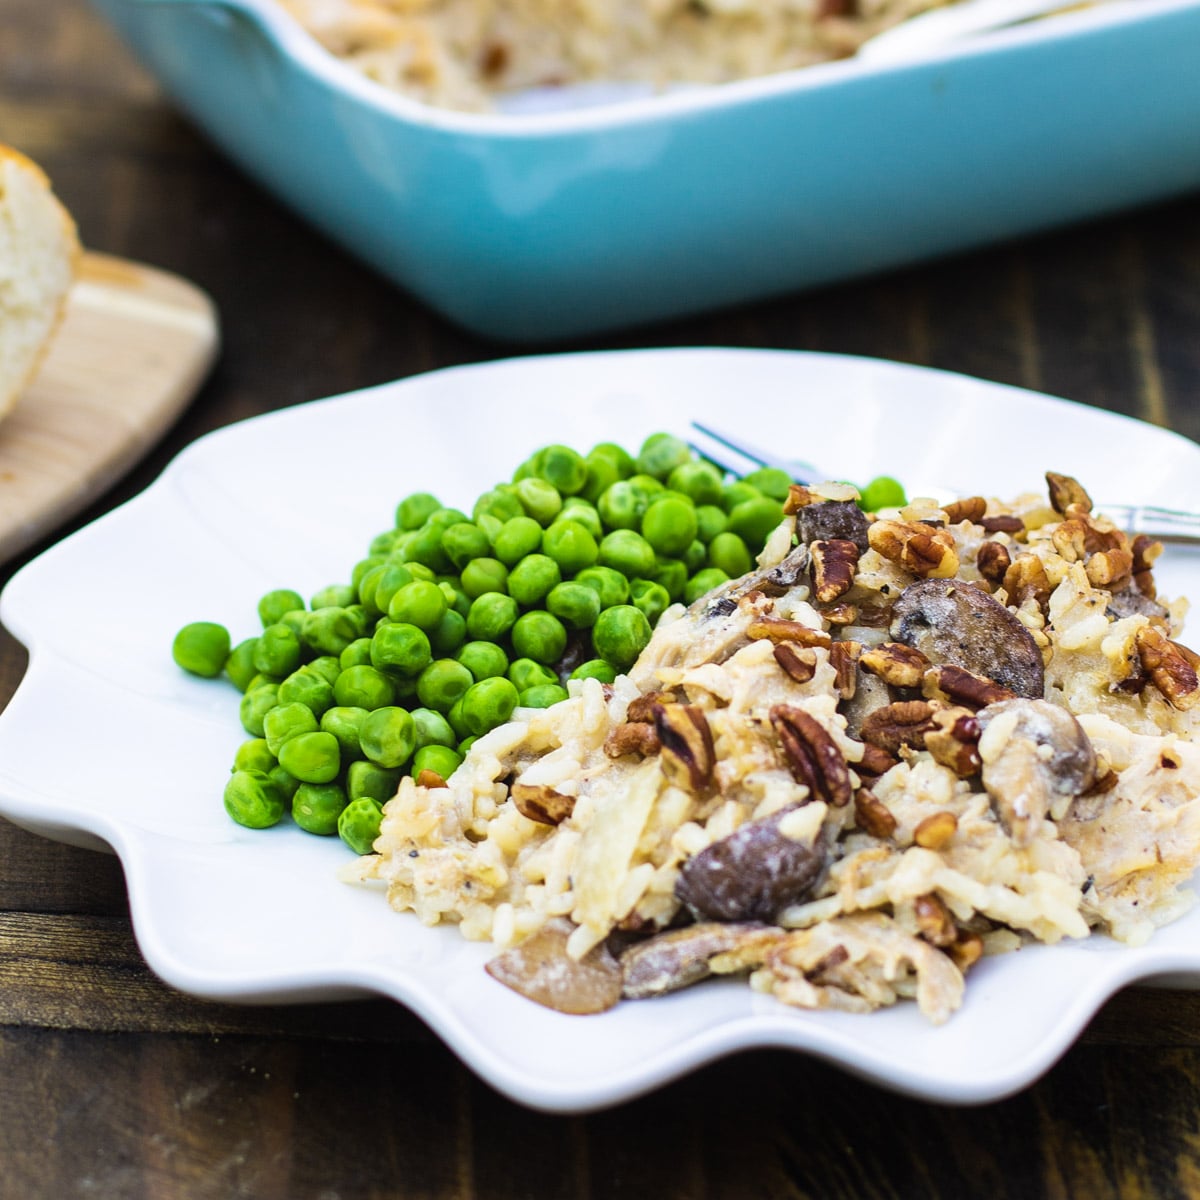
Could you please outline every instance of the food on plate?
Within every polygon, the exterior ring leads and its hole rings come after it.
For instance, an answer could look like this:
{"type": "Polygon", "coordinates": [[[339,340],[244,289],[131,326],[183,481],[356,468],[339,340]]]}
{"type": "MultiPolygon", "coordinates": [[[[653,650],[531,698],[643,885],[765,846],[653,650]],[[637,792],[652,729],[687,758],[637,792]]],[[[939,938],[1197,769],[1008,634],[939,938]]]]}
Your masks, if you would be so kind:
{"type": "Polygon", "coordinates": [[[58,327],[77,268],[80,249],[74,220],[52,190],[49,180],[38,165],[13,148],[0,144],[0,420],[9,414],[38,367],[58,327]]]}
{"type": "Polygon", "coordinates": [[[378,83],[434,105],[465,110],[489,110],[501,96],[579,84],[639,84],[661,89],[674,85],[717,84],[851,56],[866,39],[916,15],[956,0],[761,0],[712,3],[683,0],[614,4],[544,0],[429,0],[414,4],[395,4],[380,0],[282,0],[283,5],[324,47],[378,83]]]}
{"type": "Polygon", "coordinates": [[[382,886],[392,907],[496,945],[488,973],[526,997],[565,1013],[602,1012],[621,1001],[660,996],[713,976],[736,975],[789,1006],[868,1012],[911,997],[930,1021],[943,1023],[963,1003],[965,981],[986,955],[1101,933],[1138,945],[1194,902],[1187,885],[1200,851],[1200,658],[1178,640],[1187,603],[1157,595],[1152,567],[1162,545],[1124,532],[1098,512],[1077,480],[1048,472],[1048,491],[1003,502],[974,495],[946,505],[919,499],[884,511],[863,511],[856,489],[840,484],[790,487],[781,522],[748,572],[664,612],[637,660],[612,680],[573,679],[568,700],[514,718],[476,739],[449,778],[403,778],[385,809],[374,852],[351,863],[346,877],[382,886]]]}

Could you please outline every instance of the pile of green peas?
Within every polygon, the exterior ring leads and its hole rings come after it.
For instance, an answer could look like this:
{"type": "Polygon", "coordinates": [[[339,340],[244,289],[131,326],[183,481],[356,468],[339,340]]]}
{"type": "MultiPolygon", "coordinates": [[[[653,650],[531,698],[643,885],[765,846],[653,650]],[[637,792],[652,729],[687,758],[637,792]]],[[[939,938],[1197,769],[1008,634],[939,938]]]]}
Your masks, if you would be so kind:
{"type": "MultiPolygon", "coordinates": [[[[568,696],[567,680],[594,677],[609,683],[635,663],[661,614],[674,602],[690,603],[717,586],[750,570],[765,540],[781,521],[791,479],[773,467],[733,480],[669,433],[655,433],[633,454],[613,443],[600,443],[585,455],[561,444],[544,446],[475,502],[470,515],[420,491],[399,502],[393,526],[375,537],[345,583],[328,585],[307,599],[288,588],[272,590],[257,602],[261,631],[233,645],[228,630],[212,621],[192,622],[176,634],[172,653],[179,667],[203,677],[226,676],[241,691],[239,718],[248,738],[237,750],[223,798],[233,821],[253,829],[276,825],[289,811],[297,826],[316,835],[338,835],[354,853],[367,854],[379,833],[383,804],[394,794],[403,774],[450,777],[475,739],[510,719],[518,707],[546,707],[568,696]]],[[[882,477],[863,490],[863,507],[904,502],[901,485],[882,477]]]]}

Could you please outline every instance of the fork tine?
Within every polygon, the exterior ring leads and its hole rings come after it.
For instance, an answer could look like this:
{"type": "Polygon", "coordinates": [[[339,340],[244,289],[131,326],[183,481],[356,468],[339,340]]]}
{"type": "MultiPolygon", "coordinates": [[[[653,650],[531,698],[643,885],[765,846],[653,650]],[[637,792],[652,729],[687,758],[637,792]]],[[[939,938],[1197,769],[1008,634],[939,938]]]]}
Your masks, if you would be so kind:
{"type": "Polygon", "coordinates": [[[692,420],[690,427],[708,441],[702,442],[693,441],[689,443],[699,453],[737,476],[742,476],[759,467],[773,467],[785,471],[795,482],[803,484],[811,482],[820,474],[811,464],[776,456],[740,438],[692,420]],[[751,465],[747,467],[733,460],[733,454],[751,465]]]}

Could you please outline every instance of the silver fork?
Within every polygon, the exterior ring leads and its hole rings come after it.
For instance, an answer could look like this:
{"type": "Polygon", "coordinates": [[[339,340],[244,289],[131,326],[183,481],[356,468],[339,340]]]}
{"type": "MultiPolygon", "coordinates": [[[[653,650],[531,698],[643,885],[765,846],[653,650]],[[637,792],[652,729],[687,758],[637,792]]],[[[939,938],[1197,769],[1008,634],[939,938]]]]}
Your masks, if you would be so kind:
{"type": "MultiPolygon", "coordinates": [[[[776,455],[737,436],[693,420],[689,445],[701,455],[735,476],[740,477],[759,467],[772,467],[784,470],[795,482],[803,484],[826,481],[837,478],[809,461],[776,455]]],[[[1151,505],[1096,502],[1096,508],[1130,533],[1144,533],[1163,542],[1181,545],[1200,545],[1200,514],[1151,505]]],[[[962,494],[942,485],[926,486],[909,487],[909,494],[931,497],[940,501],[948,501],[962,494]]]]}

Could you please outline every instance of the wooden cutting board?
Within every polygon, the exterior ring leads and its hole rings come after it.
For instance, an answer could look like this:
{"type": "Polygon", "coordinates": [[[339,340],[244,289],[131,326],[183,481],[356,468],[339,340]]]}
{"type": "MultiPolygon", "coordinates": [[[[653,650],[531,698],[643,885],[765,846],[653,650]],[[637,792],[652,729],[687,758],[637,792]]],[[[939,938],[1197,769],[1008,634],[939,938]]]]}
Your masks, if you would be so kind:
{"type": "Polygon", "coordinates": [[[219,342],[217,314],[210,298],[193,284],[171,273],[116,257],[87,252],[63,319],[38,373],[7,418],[0,422],[0,562],[5,562],[72,517],[109,488],[152,447],[188,405],[215,359],[219,342]]]}

